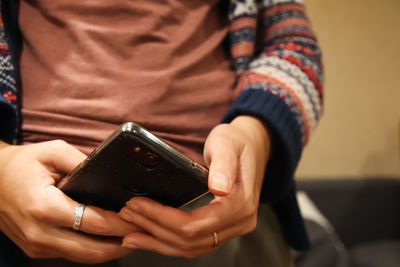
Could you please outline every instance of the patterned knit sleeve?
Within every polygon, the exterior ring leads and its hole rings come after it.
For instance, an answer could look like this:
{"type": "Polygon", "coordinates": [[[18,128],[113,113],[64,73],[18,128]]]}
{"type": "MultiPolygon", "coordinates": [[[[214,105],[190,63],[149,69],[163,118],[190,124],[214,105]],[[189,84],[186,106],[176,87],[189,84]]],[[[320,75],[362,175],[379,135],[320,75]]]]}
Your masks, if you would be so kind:
{"type": "Polygon", "coordinates": [[[0,140],[8,142],[12,142],[15,132],[17,120],[16,110],[17,102],[16,82],[14,73],[15,69],[14,65],[12,64],[11,57],[3,22],[1,15],[0,18],[0,115],[0,140]]]}
{"type": "Polygon", "coordinates": [[[284,197],[293,183],[292,179],[303,148],[317,124],[322,112],[322,88],[323,78],[321,58],[321,54],[301,0],[232,0],[230,8],[231,27],[230,32],[231,54],[233,61],[233,67],[237,74],[237,84],[235,90],[237,98],[224,119],[225,123],[242,114],[248,114],[256,116],[264,122],[272,133],[274,146],[266,173],[265,186],[263,187],[262,198],[267,201],[278,201],[284,197]]]}

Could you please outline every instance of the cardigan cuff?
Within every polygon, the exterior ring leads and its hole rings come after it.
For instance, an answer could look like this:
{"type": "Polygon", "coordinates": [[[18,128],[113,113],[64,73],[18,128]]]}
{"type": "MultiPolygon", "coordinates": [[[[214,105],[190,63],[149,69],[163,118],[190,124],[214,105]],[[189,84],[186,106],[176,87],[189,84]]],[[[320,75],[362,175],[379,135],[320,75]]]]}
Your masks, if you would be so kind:
{"type": "Polygon", "coordinates": [[[17,112],[12,104],[5,99],[0,95],[0,115],[1,113],[0,120],[0,140],[11,144],[15,136],[15,132],[17,127],[17,112]]]}

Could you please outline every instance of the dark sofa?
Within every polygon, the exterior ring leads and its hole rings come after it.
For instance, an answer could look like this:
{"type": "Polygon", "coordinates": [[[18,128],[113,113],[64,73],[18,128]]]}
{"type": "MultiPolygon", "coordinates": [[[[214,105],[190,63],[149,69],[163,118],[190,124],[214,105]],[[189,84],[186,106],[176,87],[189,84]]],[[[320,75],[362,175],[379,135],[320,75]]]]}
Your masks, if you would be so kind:
{"type": "Polygon", "coordinates": [[[371,266],[400,267],[400,178],[376,178],[374,179],[351,179],[329,180],[298,180],[298,190],[304,191],[333,226],[336,236],[332,237],[331,233],[326,233],[321,235],[321,231],[315,223],[306,221],[306,225],[313,246],[308,252],[298,255],[297,266],[361,266],[366,267],[371,266]],[[331,243],[338,241],[343,244],[344,251],[331,243]]]}

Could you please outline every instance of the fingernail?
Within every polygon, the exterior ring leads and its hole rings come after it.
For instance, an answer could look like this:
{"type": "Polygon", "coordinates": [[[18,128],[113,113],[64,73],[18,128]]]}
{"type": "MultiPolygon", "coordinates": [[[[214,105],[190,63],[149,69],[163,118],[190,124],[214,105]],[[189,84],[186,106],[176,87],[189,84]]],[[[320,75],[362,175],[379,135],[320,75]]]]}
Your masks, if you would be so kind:
{"type": "Polygon", "coordinates": [[[138,205],[134,202],[130,202],[128,203],[127,201],[126,206],[133,211],[138,212],[140,212],[140,208],[139,205],[138,205]]]}
{"type": "Polygon", "coordinates": [[[118,214],[121,218],[128,221],[132,221],[135,215],[134,214],[132,210],[128,207],[124,207],[118,214]]]}
{"type": "Polygon", "coordinates": [[[229,187],[228,180],[226,176],[220,173],[214,173],[214,174],[211,178],[211,187],[215,190],[223,192],[228,193],[229,187]]]}
{"type": "Polygon", "coordinates": [[[137,245],[131,242],[123,240],[122,245],[121,243],[121,247],[133,249],[137,249],[138,247],[137,245]]]}

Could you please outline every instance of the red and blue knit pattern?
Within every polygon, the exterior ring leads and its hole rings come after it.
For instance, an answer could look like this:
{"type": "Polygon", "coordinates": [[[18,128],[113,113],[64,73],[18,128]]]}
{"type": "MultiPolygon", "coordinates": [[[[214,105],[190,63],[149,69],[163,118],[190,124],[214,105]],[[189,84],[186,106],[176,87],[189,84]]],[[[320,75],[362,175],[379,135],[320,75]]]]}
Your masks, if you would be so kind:
{"type": "Polygon", "coordinates": [[[13,104],[16,105],[17,101],[16,92],[16,82],[15,78],[14,67],[11,61],[11,58],[9,50],[8,45],[5,38],[4,27],[1,16],[0,18],[0,93],[3,98],[4,99],[13,104]]]}
{"type": "Polygon", "coordinates": [[[231,52],[233,59],[233,66],[239,75],[236,89],[237,95],[245,90],[262,90],[267,91],[283,99],[295,116],[301,130],[302,142],[305,146],[310,134],[316,126],[322,111],[322,85],[323,81],[321,57],[321,53],[316,43],[316,39],[311,29],[309,20],[306,15],[302,1],[296,0],[265,0],[261,1],[249,0],[237,0],[231,2],[230,12],[231,16],[231,52]]]}

